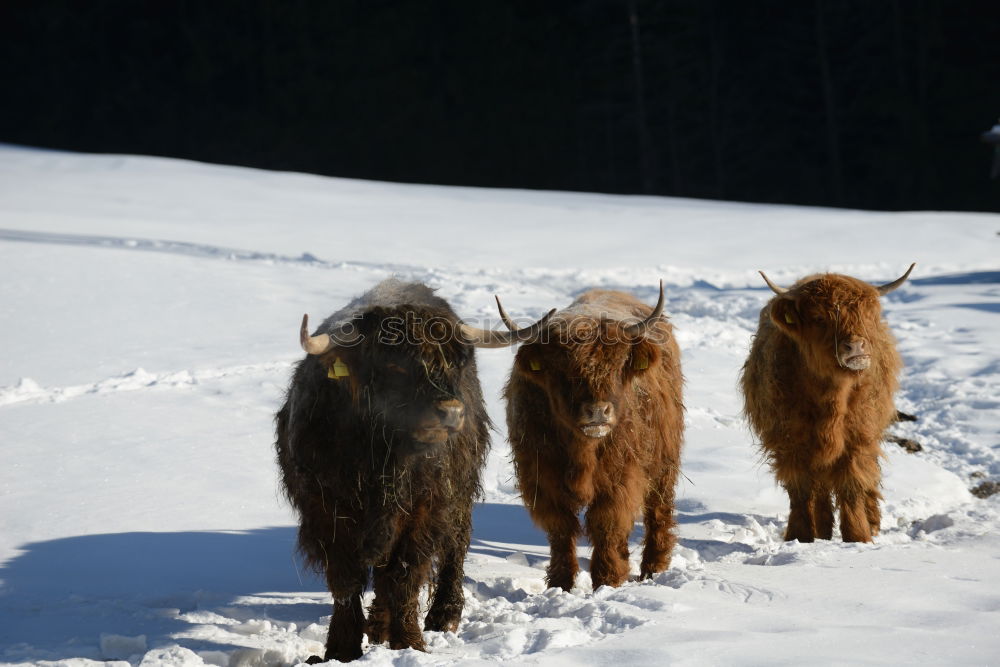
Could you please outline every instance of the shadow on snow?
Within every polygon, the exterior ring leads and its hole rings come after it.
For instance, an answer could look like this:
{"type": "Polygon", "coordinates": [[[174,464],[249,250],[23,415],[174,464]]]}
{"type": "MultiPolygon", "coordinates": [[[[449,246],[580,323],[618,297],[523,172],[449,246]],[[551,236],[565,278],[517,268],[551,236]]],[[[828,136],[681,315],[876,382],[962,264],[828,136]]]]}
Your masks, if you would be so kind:
{"type": "MultiPolygon", "coordinates": [[[[173,641],[172,635],[192,629],[193,624],[177,618],[179,613],[238,605],[240,597],[280,591],[287,601],[290,593],[325,592],[322,581],[303,569],[294,556],[296,528],[280,527],[248,531],[159,533],[139,532],[80,536],[30,544],[0,570],[0,651],[21,645],[20,659],[101,658],[98,647],[101,632],[127,636],[146,635],[149,648],[173,641]]],[[[282,597],[273,597],[274,602],[258,618],[309,624],[330,613],[326,604],[281,604],[282,597]]],[[[237,646],[220,646],[207,641],[181,640],[182,644],[194,650],[233,649],[237,646]]],[[[259,604],[244,608],[247,613],[261,613],[259,604]]]]}
{"type": "MultiPolygon", "coordinates": [[[[222,610],[227,617],[240,621],[259,619],[295,623],[300,629],[330,614],[323,579],[304,569],[295,552],[296,526],[243,531],[139,532],[77,536],[23,545],[22,552],[0,568],[0,660],[55,660],[74,657],[101,659],[99,646],[101,633],[129,636],[146,635],[149,649],[176,642],[192,650],[235,650],[243,645],[222,645],[209,641],[174,637],[192,630],[199,622],[183,620],[184,612],[222,610]]],[[[475,507],[473,550],[480,544],[483,553],[498,554],[484,543],[528,545],[548,553],[545,535],[533,527],[522,506],[480,504],[475,507]]]]}
{"type": "MultiPolygon", "coordinates": [[[[189,612],[218,613],[235,622],[264,619],[303,627],[319,622],[330,613],[326,588],[321,578],[304,569],[295,553],[296,527],[290,526],[227,532],[137,532],[78,536],[28,544],[0,570],[0,660],[56,660],[74,657],[102,660],[99,647],[101,633],[133,637],[146,634],[148,649],[176,643],[195,651],[232,650],[246,646],[237,640],[230,644],[184,636],[206,621],[202,615],[184,616],[189,612]]],[[[504,558],[521,552],[530,566],[541,566],[549,558],[546,535],[532,524],[524,506],[481,503],[474,508],[471,553],[504,558]]],[[[679,542],[710,560],[748,547],[685,538],[679,542]]],[[[718,518],[735,522],[743,517],[709,513],[686,515],[678,515],[680,524],[718,518]]],[[[640,522],[631,536],[634,551],[643,534],[640,522]]],[[[581,566],[588,567],[588,559],[581,558],[581,566]]]]}

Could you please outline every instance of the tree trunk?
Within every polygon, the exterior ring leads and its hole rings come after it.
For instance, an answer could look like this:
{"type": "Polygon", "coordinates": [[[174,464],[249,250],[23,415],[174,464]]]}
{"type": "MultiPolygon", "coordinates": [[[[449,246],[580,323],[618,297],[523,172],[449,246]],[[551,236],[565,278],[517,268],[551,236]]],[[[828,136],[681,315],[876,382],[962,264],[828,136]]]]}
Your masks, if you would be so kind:
{"type": "Polygon", "coordinates": [[[628,0],[628,7],[631,32],[632,52],[632,60],[634,79],[636,124],[638,143],[640,181],[643,193],[650,194],[654,192],[656,179],[652,142],[647,119],[642,61],[640,28],[636,4],[636,0],[628,0]]]}
{"type": "Polygon", "coordinates": [[[839,139],[836,115],[836,105],[828,49],[823,0],[816,0],[816,38],[822,90],[825,110],[827,146],[830,163],[834,204],[843,205],[844,201],[844,192],[839,139]]]}

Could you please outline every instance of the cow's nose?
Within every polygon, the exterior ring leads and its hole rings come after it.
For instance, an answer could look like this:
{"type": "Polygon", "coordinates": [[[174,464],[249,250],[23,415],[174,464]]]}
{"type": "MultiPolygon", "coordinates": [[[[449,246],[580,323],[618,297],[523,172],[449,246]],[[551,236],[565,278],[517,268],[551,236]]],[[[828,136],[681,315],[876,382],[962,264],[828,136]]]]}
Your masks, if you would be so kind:
{"type": "Polygon", "coordinates": [[[603,424],[612,421],[614,414],[614,409],[611,403],[606,401],[586,403],[582,406],[583,411],[583,415],[589,423],[603,424]]]}
{"type": "Polygon", "coordinates": [[[856,338],[841,344],[843,352],[843,357],[846,358],[867,354],[866,347],[866,341],[862,338],[856,338]]]}
{"type": "Polygon", "coordinates": [[[452,400],[444,401],[437,403],[436,408],[440,419],[443,426],[450,429],[458,429],[462,426],[464,418],[464,406],[459,400],[452,400]]]}

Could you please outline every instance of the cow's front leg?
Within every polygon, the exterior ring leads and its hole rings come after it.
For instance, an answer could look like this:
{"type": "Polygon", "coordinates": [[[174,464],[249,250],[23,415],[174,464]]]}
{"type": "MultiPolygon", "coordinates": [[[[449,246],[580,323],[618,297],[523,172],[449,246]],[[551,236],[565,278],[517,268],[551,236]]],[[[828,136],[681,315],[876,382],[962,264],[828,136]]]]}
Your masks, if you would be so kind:
{"type": "Polygon", "coordinates": [[[384,569],[383,576],[374,579],[376,599],[383,600],[388,612],[387,638],[391,649],[413,648],[421,651],[425,651],[425,643],[418,621],[419,604],[418,599],[420,588],[428,581],[430,572],[432,549],[429,544],[415,542],[412,536],[403,535],[400,539],[384,569]]]}
{"type": "Polygon", "coordinates": [[[834,486],[840,517],[840,528],[843,542],[871,542],[873,536],[877,534],[880,527],[881,518],[878,504],[881,496],[878,490],[881,474],[877,456],[878,440],[871,440],[867,452],[856,453],[852,456],[844,458],[835,470],[836,477],[834,486]]]}
{"type": "Polygon", "coordinates": [[[644,545],[640,571],[640,579],[649,579],[656,573],[666,570],[669,566],[673,549],[676,543],[674,509],[675,487],[679,466],[671,461],[666,472],[657,480],[651,484],[644,500],[644,545]]]}
{"type": "Polygon", "coordinates": [[[566,591],[570,591],[574,584],[579,567],[576,555],[576,540],[579,529],[579,524],[574,515],[572,520],[576,525],[572,527],[568,526],[549,531],[547,535],[550,546],[550,561],[546,573],[546,586],[550,588],[560,588],[566,591]]]}
{"type": "MultiPolygon", "coordinates": [[[[367,583],[367,569],[358,558],[355,537],[350,530],[353,525],[350,517],[342,516],[335,519],[327,514],[334,527],[332,531],[320,521],[324,514],[316,512],[304,516],[299,531],[299,546],[313,561],[322,564],[328,589],[334,600],[325,653],[325,660],[350,661],[361,657],[364,614],[361,602],[361,595],[367,583]]],[[[309,661],[314,663],[323,661],[317,656],[312,656],[309,661]]]]}
{"type": "Polygon", "coordinates": [[[880,503],[882,496],[880,492],[875,489],[866,491],[865,500],[867,517],[872,537],[879,535],[880,530],[881,518],[880,503]]]}
{"type": "Polygon", "coordinates": [[[821,539],[828,540],[832,539],[834,518],[832,498],[830,490],[825,487],[817,485],[812,490],[810,501],[810,506],[813,519],[813,524],[816,538],[821,539]]]}
{"type": "MultiPolygon", "coordinates": [[[[326,644],[325,661],[336,660],[342,662],[347,662],[360,658],[362,654],[362,638],[364,623],[364,614],[361,601],[361,591],[359,590],[343,599],[335,599],[333,606],[333,611],[326,644]]],[[[313,658],[310,662],[319,662],[313,658]]]]}
{"type": "Polygon", "coordinates": [[[550,562],[547,569],[546,584],[549,588],[556,587],[568,591],[572,589],[579,566],[576,555],[576,542],[581,530],[580,524],[571,502],[559,488],[542,487],[535,490],[530,503],[526,501],[526,506],[533,521],[546,532],[550,548],[550,562]]]}
{"type": "Polygon", "coordinates": [[[593,551],[590,571],[594,590],[603,585],[617,587],[627,579],[629,573],[628,548],[628,538],[632,525],[633,510],[615,502],[615,498],[599,495],[586,513],[587,532],[593,545],[593,551]]]}
{"type": "MultiPolygon", "coordinates": [[[[384,598],[376,594],[368,610],[368,616],[365,626],[365,633],[370,644],[380,644],[388,641],[389,610],[387,608],[384,598]]],[[[385,584],[380,582],[385,576],[385,566],[375,566],[373,574],[374,590],[384,590],[385,584]]]]}
{"type": "Polygon", "coordinates": [[[812,543],[815,538],[815,530],[810,502],[811,490],[807,483],[801,480],[784,485],[789,496],[790,506],[788,521],[784,538],[787,541],[797,540],[802,543],[812,543]]]}
{"type": "Polygon", "coordinates": [[[432,603],[425,619],[424,629],[430,631],[457,631],[464,605],[464,592],[462,586],[464,571],[464,560],[470,540],[471,524],[466,521],[466,526],[456,543],[444,549],[438,568],[438,573],[434,589],[434,595],[432,603]]]}
{"type": "Polygon", "coordinates": [[[873,533],[868,519],[867,494],[852,488],[838,490],[837,496],[840,513],[840,526],[843,542],[871,542],[873,533]]]}

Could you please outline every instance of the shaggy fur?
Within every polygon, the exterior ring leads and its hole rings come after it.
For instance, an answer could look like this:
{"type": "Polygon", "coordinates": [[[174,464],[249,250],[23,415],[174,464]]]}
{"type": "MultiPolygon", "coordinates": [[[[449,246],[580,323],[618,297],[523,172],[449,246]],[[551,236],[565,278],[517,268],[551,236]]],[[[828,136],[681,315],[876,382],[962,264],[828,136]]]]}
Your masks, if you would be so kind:
{"type": "Polygon", "coordinates": [[[520,494],[534,522],[547,532],[552,557],[547,574],[547,586],[571,590],[578,568],[575,547],[582,530],[577,514],[586,507],[585,530],[593,545],[591,572],[593,586],[618,586],[628,578],[628,538],[637,514],[642,511],[646,529],[640,575],[645,579],[668,567],[675,542],[673,505],[683,433],[682,379],[679,350],[668,322],[660,319],[640,339],[626,339],[623,327],[649,315],[652,309],[626,293],[595,290],[583,294],[568,308],[554,316],[535,341],[520,347],[505,391],[507,423],[520,494]],[[616,420],[607,436],[589,438],[581,429],[587,405],[610,404],[616,420]]]}
{"type": "Polygon", "coordinates": [[[892,401],[901,364],[891,332],[882,319],[878,291],[869,284],[847,276],[826,274],[803,278],[790,289],[786,297],[776,296],[761,310],[758,330],[740,378],[746,415],[777,478],[789,494],[790,510],[785,539],[803,542],[832,538],[835,495],[843,541],[869,542],[880,526],[881,435],[897,414],[892,401]],[[838,349],[861,339],[872,359],[866,370],[852,370],[838,363],[838,349]]]}
{"type": "Polygon", "coordinates": [[[363,631],[372,643],[388,641],[391,648],[425,648],[418,620],[418,592],[436,570],[432,601],[423,626],[429,630],[455,630],[464,604],[462,586],[464,558],[470,541],[472,503],[480,491],[480,474],[488,448],[488,420],[478,379],[473,347],[453,337],[442,343],[430,342],[420,322],[456,326],[460,320],[447,303],[423,285],[387,281],[330,318],[318,330],[331,333],[333,325],[350,319],[365,337],[359,345],[334,348],[321,356],[308,356],[297,365],[283,406],[276,416],[276,448],[284,489],[300,518],[298,544],[306,562],[324,576],[335,602],[324,658],[346,661],[360,657],[363,631]],[[464,422],[442,442],[430,443],[414,438],[432,428],[441,434],[441,405],[464,405],[464,422]],[[376,595],[366,621],[360,597],[371,577],[376,595]],[[331,380],[327,372],[338,358],[349,367],[350,376],[331,380]]]}

